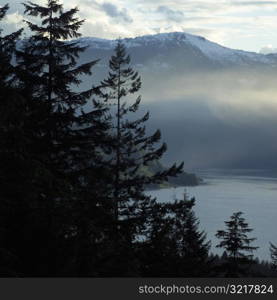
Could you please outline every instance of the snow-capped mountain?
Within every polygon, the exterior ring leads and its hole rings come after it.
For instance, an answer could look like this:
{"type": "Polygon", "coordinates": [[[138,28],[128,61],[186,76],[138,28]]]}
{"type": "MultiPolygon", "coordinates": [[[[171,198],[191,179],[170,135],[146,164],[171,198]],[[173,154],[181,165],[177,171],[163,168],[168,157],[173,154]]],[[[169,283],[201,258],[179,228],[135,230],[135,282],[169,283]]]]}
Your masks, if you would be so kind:
{"type": "MultiPolygon", "coordinates": [[[[210,41],[202,37],[185,33],[177,32],[165,33],[153,35],[149,35],[133,38],[127,38],[123,39],[124,43],[134,57],[137,63],[144,63],[149,60],[150,57],[155,59],[155,64],[169,63],[169,65],[173,63],[174,58],[178,60],[178,65],[182,64],[190,59],[190,63],[194,60],[197,66],[199,62],[204,64],[237,65],[249,65],[256,64],[275,65],[277,61],[275,55],[267,55],[239,50],[231,49],[210,41]]],[[[96,55],[100,51],[109,52],[113,49],[117,41],[90,37],[79,38],[80,45],[88,46],[90,50],[94,50],[96,55]]]]}

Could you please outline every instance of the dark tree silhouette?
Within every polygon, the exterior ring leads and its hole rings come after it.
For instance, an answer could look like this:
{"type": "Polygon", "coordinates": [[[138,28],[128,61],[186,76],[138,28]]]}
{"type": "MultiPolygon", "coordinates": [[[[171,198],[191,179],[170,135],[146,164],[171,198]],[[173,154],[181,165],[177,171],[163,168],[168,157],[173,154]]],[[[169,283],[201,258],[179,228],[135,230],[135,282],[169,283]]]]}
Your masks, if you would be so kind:
{"type": "Polygon", "coordinates": [[[231,216],[229,221],[225,221],[226,226],[228,230],[219,230],[216,235],[218,239],[222,240],[216,247],[225,249],[227,256],[227,263],[222,265],[222,271],[225,273],[226,277],[237,277],[246,273],[246,267],[254,263],[253,256],[252,252],[259,248],[257,247],[251,246],[251,243],[257,239],[255,238],[249,238],[248,233],[253,231],[253,229],[249,228],[245,220],[242,216],[243,212],[237,212],[231,216]],[[252,254],[246,254],[250,252],[252,254]]]}
{"type": "Polygon", "coordinates": [[[277,248],[274,244],[270,243],[270,248],[271,260],[272,268],[275,270],[277,270],[277,248]]]}
{"type": "MultiPolygon", "coordinates": [[[[13,241],[16,237],[12,236],[13,230],[19,225],[15,222],[14,215],[19,211],[15,209],[21,205],[19,198],[21,194],[25,191],[25,179],[21,171],[27,168],[22,155],[26,142],[26,138],[23,128],[24,118],[24,100],[21,96],[18,90],[16,74],[12,59],[15,53],[16,44],[22,32],[22,30],[6,35],[2,35],[2,30],[0,27],[0,121],[0,253],[0,275],[13,276],[18,275],[18,257],[13,248],[13,241]]],[[[10,6],[6,5],[0,8],[0,21],[2,22],[10,6]]]]}
{"type": "MultiPolygon", "coordinates": [[[[129,97],[138,92],[141,86],[141,80],[137,72],[133,70],[130,64],[130,57],[126,52],[126,48],[119,39],[115,48],[115,53],[111,58],[109,64],[110,68],[108,78],[102,81],[102,96],[107,104],[115,107],[115,109],[111,109],[111,115],[114,120],[112,134],[114,138],[114,149],[111,155],[111,162],[110,164],[112,177],[110,182],[113,193],[114,217],[114,237],[115,253],[123,245],[129,244],[128,249],[133,248],[132,244],[138,234],[139,236],[147,218],[147,209],[153,205],[154,201],[150,196],[146,195],[145,190],[150,184],[160,183],[166,180],[170,176],[175,176],[181,172],[183,164],[178,166],[174,165],[170,168],[164,171],[149,175],[143,172],[151,163],[160,159],[166,150],[166,144],[159,145],[161,134],[158,129],[153,135],[146,136],[145,122],[149,119],[149,113],[144,114],[141,118],[135,120],[132,114],[138,112],[141,99],[140,95],[132,102],[129,97]]],[[[122,256],[121,252],[117,255],[122,256]]]]}
{"type": "Polygon", "coordinates": [[[77,7],[64,12],[62,5],[55,0],[48,0],[46,6],[41,6],[31,2],[25,3],[25,14],[39,19],[41,25],[26,21],[33,35],[23,43],[21,50],[17,51],[17,72],[22,93],[27,100],[26,108],[29,118],[24,129],[31,137],[31,147],[28,155],[29,161],[34,167],[27,186],[29,190],[35,191],[26,208],[29,212],[28,229],[22,227],[21,235],[25,240],[19,239],[22,247],[16,246],[20,253],[22,268],[27,276],[54,276],[66,273],[87,275],[92,272],[93,257],[91,253],[95,246],[94,242],[100,240],[101,232],[99,222],[99,213],[103,206],[102,201],[105,196],[103,187],[101,188],[96,176],[104,172],[101,163],[102,153],[106,150],[101,146],[106,136],[106,131],[109,127],[103,116],[105,109],[99,104],[95,104],[90,111],[84,111],[83,107],[94,94],[94,89],[78,92],[73,90],[80,82],[79,75],[91,75],[91,69],[97,61],[93,61],[79,66],[77,62],[80,53],[84,51],[85,47],[80,47],[76,41],[65,41],[69,39],[79,37],[78,29],[84,23],[76,17],[77,7]]]}
{"type": "Polygon", "coordinates": [[[168,277],[204,277],[210,275],[211,269],[211,261],[209,257],[210,242],[206,242],[206,234],[199,230],[199,222],[195,216],[193,209],[195,202],[195,198],[189,199],[184,193],[184,199],[170,203],[157,203],[153,208],[146,241],[141,246],[141,254],[143,262],[142,272],[143,276],[168,277]]]}
{"type": "Polygon", "coordinates": [[[173,238],[177,241],[177,248],[180,255],[182,264],[181,275],[185,277],[204,277],[210,274],[211,268],[211,263],[208,257],[209,253],[210,245],[210,241],[206,242],[206,233],[199,230],[199,222],[194,213],[193,208],[195,204],[195,199],[187,200],[188,198],[184,193],[184,200],[176,203],[175,204],[172,209],[172,211],[175,215],[175,225],[173,238]]]}

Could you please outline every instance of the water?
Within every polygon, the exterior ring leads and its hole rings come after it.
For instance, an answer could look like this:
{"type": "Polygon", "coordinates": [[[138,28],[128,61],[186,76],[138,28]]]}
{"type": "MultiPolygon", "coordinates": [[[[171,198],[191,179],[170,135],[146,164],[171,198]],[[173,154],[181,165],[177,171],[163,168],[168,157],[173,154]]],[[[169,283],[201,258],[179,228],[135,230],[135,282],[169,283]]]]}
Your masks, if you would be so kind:
{"type": "Polygon", "coordinates": [[[221,254],[222,250],[215,247],[218,241],[214,234],[221,229],[225,229],[224,221],[228,220],[231,215],[235,212],[242,211],[246,220],[253,231],[249,233],[249,237],[255,237],[258,239],[252,245],[261,247],[253,254],[261,259],[270,260],[269,241],[277,245],[277,174],[264,170],[256,170],[252,171],[244,170],[234,170],[228,171],[214,170],[198,171],[197,172],[204,179],[206,184],[195,187],[183,187],[150,191],[151,195],[155,196],[160,202],[170,201],[177,197],[181,199],[185,191],[192,197],[196,198],[195,212],[200,221],[200,228],[205,230],[208,238],[212,243],[211,252],[221,254]]]}

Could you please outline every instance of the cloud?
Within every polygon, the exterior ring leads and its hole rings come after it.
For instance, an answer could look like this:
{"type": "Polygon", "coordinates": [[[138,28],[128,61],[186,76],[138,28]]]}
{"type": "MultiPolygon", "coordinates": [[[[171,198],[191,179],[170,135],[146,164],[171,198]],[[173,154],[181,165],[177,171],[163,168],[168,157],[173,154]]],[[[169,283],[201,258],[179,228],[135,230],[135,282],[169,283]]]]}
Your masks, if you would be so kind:
{"type": "Polygon", "coordinates": [[[184,21],[184,13],[182,11],[178,10],[174,10],[167,7],[167,6],[162,5],[158,7],[156,11],[158,13],[160,13],[166,16],[168,20],[170,20],[176,22],[180,22],[184,21]]]}
{"type": "Polygon", "coordinates": [[[1,27],[2,30],[3,28],[4,34],[8,34],[16,31],[24,26],[23,21],[23,16],[16,12],[12,13],[10,13],[6,15],[3,23],[1,27]]]}
{"type": "MultiPolygon", "coordinates": [[[[173,31],[186,31],[202,35],[207,38],[228,47],[237,48],[253,51],[259,51],[265,44],[271,44],[277,48],[276,38],[274,34],[277,29],[276,16],[277,18],[277,1],[225,0],[148,0],[60,0],[64,5],[66,10],[78,5],[79,11],[78,15],[82,18],[86,19],[85,25],[81,28],[81,33],[86,36],[95,36],[103,38],[134,37],[139,35],[152,34],[173,31]]],[[[9,0],[10,8],[9,14],[23,15],[23,7],[19,0],[9,0]]],[[[16,29],[19,23],[14,22],[14,18],[6,19],[5,23],[1,25],[6,31],[16,29]]],[[[47,0],[33,0],[39,4],[45,4],[47,0]]],[[[30,18],[31,17],[24,17],[38,22],[37,18],[30,18]]]]}
{"type": "Polygon", "coordinates": [[[112,18],[116,18],[118,20],[128,23],[132,23],[133,21],[133,20],[128,14],[126,9],[124,8],[120,10],[117,6],[113,4],[108,2],[105,2],[100,6],[107,15],[112,18]]]}
{"type": "Polygon", "coordinates": [[[277,53],[277,48],[275,48],[271,45],[267,45],[263,47],[262,47],[259,52],[259,53],[264,54],[266,54],[277,53]]]}
{"type": "Polygon", "coordinates": [[[276,6],[277,4],[277,2],[275,1],[237,1],[232,3],[235,5],[248,6],[276,6]]]}

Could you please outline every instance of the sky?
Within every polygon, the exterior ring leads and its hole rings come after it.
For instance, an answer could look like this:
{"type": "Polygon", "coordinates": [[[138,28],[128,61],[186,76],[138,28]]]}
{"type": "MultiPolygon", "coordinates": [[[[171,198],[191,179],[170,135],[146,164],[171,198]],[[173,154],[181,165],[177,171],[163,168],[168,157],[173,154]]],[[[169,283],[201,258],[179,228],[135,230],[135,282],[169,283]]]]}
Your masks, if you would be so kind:
{"type": "MultiPolygon", "coordinates": [[[[79,8],[79,16],[86,19],[86,23],[81,30],[82,36],[91,36],[105,38],[133,37],[148,34],[152,34],[177,31],[200,35],[204,37],[227,47],[265,53],[277,52],[277,0],[273,1],[262,0],[258,1],[246,0],[65,0],[61,1],[66,9],[76,6],[79,8]]],[[[0,4],[3,5],[8,1],[10,5],[10,10],[2,26],[6,32],[12,31],[22,26],[23,10],[22,1],[14,0],[0,0],[0,4]]],[[[36,0],[35,3],[42,4],[47,0],[36,0]]]]}

